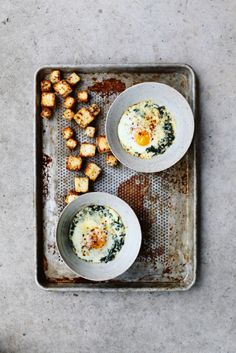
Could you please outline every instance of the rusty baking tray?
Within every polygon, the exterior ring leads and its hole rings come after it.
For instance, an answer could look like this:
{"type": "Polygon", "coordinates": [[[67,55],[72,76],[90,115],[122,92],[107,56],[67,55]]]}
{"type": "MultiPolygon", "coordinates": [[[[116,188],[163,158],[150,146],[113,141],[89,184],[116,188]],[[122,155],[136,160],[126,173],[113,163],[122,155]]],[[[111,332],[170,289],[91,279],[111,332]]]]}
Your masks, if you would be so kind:
{"type": "MultiPolygon", "coordinates": [[[[168,170],[159,173],[149,174],[137,173],[121,165],[117,168],[106,167],[104,155],[98,155],[93,159],[103,168],[103,176],[97,180],[94,186],[94,190],[108,192],[117,195],[126,201],[135,211],[142,225],[143,239],[141,250],[137,259],[131,268],[121,276],[113,280],[98,283],[85,280],[72,273],[65,265],[58,252],[55,242],[55,229],[59,215],[64,206],[64,198],[67,191],[73,188],[74,174],[65,170],[65,158],[68,154],[61,137],[61,129],[68,124],[62,117],[62,101],[58,99],[56,112],[51,120],[40,119],[40,81],[48,75],[52,67],[43,67],[38,70],[35,77],[35,101],[36,107],[35,111],[36,163],[35,186],[36,234],[36,281],[43,289],[52,290],[74,291],[81,290],[115,290],[158,291],[187,290],[194,284],[196,276],[196,167],[195,142],[193,142],[189,150],[182,160],[168,170]]],[[[76,67],[59,67],[65,76],[73,70],[79,72],[82,79],[79,88],[89,88],[91,95],[91,102],[97,102],[102,110],[101,115],[96,122],[99,133],[104,133],[104,124],[107,110],[115,98],[126,88],[137,83],[148,81],[152,81],[165,83],[177,89],[188,101],[195,114],[195,76],[193,70],[187,65],[171,65],[159,64],[155,65],[83,65],[76,67]]],[[[83,132],[77,129],[79,142],[87,140],[83,132]]]]}

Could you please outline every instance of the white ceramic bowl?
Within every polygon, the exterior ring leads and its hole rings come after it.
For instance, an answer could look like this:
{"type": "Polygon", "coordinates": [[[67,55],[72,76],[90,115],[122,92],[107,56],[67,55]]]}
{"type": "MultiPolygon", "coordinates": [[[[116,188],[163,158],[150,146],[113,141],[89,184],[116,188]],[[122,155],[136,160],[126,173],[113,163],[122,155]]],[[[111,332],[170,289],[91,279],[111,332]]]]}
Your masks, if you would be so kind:
{"type": "Polygon", "coordinates": [[[116,98],[108,111],[106,123],[106,133],[111,150],[120,162],[130,168],[139,172],[158,172],[166,169],[172,166],[182,158],[190,146],[193,137],[194,129],[194,117],[191,109],[185,98],[175,89],[165,84],[152,82],[147,82],[135,85],[127,89],[116,98]],[[141,159],[131,155],[124,150],[119,140],[118,133],[118,125],[121,117],[128,107],[143,100],[148,100],[150,99],[161,106],[164,105],[169,111],[175,120],[176,122],[176,132],[175,139],[172,145],[168,148],[164,154],[148,159],[141,159]]]}
{"type": "Polygon", "coordinates": [[[141,230],[139,222],[134,212],[126,202],[115,196],[107,193],[99,192],[91,192],[81,196],[66,206],[61,215],[59,220],[56,232],[56,239],[58,248],[61,256],[68,267],[74,272],[80,276],[87,279],[97,281],[102,281],[111,279],[120,275],[128,269],[134,262],[139,252],[141,244],[141,230]],[[73,251],[69,238],[69,229],[72,221],[76,213],[83,207],[94,204],[108,206],[115,210],[120,216],[125,226],[126,230],[125,242],[120,251],[112,261],[105,263],[91,263],[80,259],[73,251]]]}

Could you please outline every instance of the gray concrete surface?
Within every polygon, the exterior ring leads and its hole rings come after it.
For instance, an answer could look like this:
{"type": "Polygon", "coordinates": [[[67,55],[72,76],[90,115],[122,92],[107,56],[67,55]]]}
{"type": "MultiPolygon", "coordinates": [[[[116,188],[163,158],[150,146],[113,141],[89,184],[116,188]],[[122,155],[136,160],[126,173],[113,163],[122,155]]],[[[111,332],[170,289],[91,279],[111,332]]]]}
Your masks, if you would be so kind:
{"type": "Polygon", "coordinates": [[[236,255],[236,231],[235,208],[236,186],[235,139],[236,123],[236,2],[232,0],[176,0],[138,0],[56,1],[18,0],[1,1],[0,17],[0,107],[0,141],[1,163],[0,202],[0,353],[46,352],[121,353],[151,352],[170,353],[236,353],[236,255]],[[198,148],[201,159],[201,231],[199,235],[200,252],[198,282],[192,290],[184,293],[159,294],[82,293],[77,295],[45,292],[36,287],[34,277],[33,152],[33,74],[40,65],[52,63],[59,64],[100,63],[129,63],[133,62],[184,62],[194,66],[200,81],[200,96],[201,130],[199,134],[198,148]]]}

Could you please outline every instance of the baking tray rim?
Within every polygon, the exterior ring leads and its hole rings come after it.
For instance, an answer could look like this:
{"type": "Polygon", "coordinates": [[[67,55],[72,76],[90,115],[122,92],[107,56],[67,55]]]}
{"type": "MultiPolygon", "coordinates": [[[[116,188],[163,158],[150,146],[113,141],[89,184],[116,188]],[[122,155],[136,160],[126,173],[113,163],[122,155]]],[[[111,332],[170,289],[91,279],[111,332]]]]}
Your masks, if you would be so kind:
{"type": "Polygon", "coordinates": [[[95,287],[84,284],[76,284],[72,287],[65,284],[61,285],[45,284],[39,279],[39,249],[38,244],[39,240],[38,229],[38,199],[37,186],[39,181],[37,157],[39,153],[39,148],[37,142],[37,78],[39,73],[43,70],[60,68],[58,69],[87,70],[103,70],[107,69],[114,70],[122,70],[123,72],[127,69],[128,71],[142,69],[155,69],[160,68],[173,69],[184,69],[189,71],[192,81],[191,85],[192,97],[191,109],[192,108],[195,121],[196,121],[196,74],[192,67],[188,64],[182,63],[138,63],[120,64],[111,63],[107,64],[75,64],[77,65],[54,64],[42,65],[35,71],[34,78],[34,125],[33,129],[34,157],[33,196],[33,201],[35,236],[35,245],[34,249],[35,255],[35,281],[38,287],[46,291],[73,292],[81,291],[118,292],[162,292],[185,291],[190,290],[196,282],[197,262],[197,174],[196,170],[197,166],[196,159],[196,129],[192,143],[193,145],[193,181],[194,185],[193,194],[193,249],[193,260],[192,281],[185,287],[177,287],[170,288],[145,286],[145,282],[139,287],[127,287],[124,281],[122,287],[95,287]]]}

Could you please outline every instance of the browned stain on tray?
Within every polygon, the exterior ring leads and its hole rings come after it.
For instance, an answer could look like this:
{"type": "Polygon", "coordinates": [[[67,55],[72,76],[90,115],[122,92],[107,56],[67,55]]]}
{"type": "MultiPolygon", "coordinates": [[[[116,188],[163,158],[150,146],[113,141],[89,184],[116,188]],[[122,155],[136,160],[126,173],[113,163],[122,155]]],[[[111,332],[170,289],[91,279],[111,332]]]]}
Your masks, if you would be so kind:
{"type": "Polygon", "coordinates": [[[180,82],[180,86],[185,90],[187,86],[187,82],[186,79],[184,79],[180,82]]]}
{"type": "Polygon", "coordinates": [[[54,243],[50,244],[50,243],[47,244],[48,252],[49,252],[53,254],[53,256],[56,252],[56,244],[54,243]]]}
{"type": "Polygon", "coordinates": [[[163,269],[163,274],[168,273],[172,272],[171,271],[171,268],[169,267],[167,267],[163,269]]]}
{"type": "Polygon", "coordinates": [[[158,257],[159,256],[160,256],[164,254],[164,247],[163,246],[159,246],[156,251],[158,257]]]}
{"type": "Polygon", "coordinates": [[[149,177],[144,175],[134,175],[129,179],[123,182],[119,185],[117,193],[119,197],[120,197],[130,205],[133,209],[141,222],[144,221],[146,222],[145,211],[143,203],[144,203],[144,196],[148,193],[148,189],[150,184],[149,177]]]}
{"type": "Polygon", "coordinates": [[[43,197],[47,198],[46,197],[48,196],[48,192],[50,177],[49,172],[50,166],[52,162],[52,158],[46,154],[43,154],[42,161],[42,168],[43,184],[43,188],[42,193],[43,191],[43,197]]]}
{"type": "Polygon", "coordinates": [[[93,283],[95,282],[91,281],[85,279],[81,277],[70,278],[65,276],[61,276],[63,277],[48,277],[48,282],[51,283],[93,283]]]}
{"type": "Polygon", "coordinates": [[[43,265],[44,271],[47,271],[48,269],[48,262],[46,256],[44,256],[43,259],[43,265]]]}
{"type": "Polygon", "coordinates": [[[145,175],[141,174],[138,174],[133,176],[129,179],[125,181],[120,184],[117,191],[117,195],[120,197],[130,205],[136,214],[140,222],[143,233],[143,243],[141,248],[140,255],[145,259],[150,258],[154,262],[156,261],[157,257],[162,255],[164,252],[164,248],[159,246],[153,247],[147,246],[150,240],[150,230],[153,222],[155,222],[157,214],[157,195],[150,194],[150,176],[145,175]],[[145,207],[145,201],[149,201],[149,208],[145,207]]]}
{"type": "Polygon", "coordinates": [[[187,195],[189,194],[189,164],[187,160],[186,159],[182,159],[182,160],[172,167],[162,172],[159,172],[158,175],[159,176],[165,180],[169,185],[169,187],[170,187],[178,191],[179,193],[187,195]]]}
{"type": "Polygon", "coordinates": [[[88,88],[92,91],[100,94],[103,96],[105,96],[110,95],[114,93],[118,93],[124,91],[126,87],[124,83],[120,80],[113,78],[109,78],[111,79],[106,79],[102,81],[94,83],[94,85],[88,88]]]}

